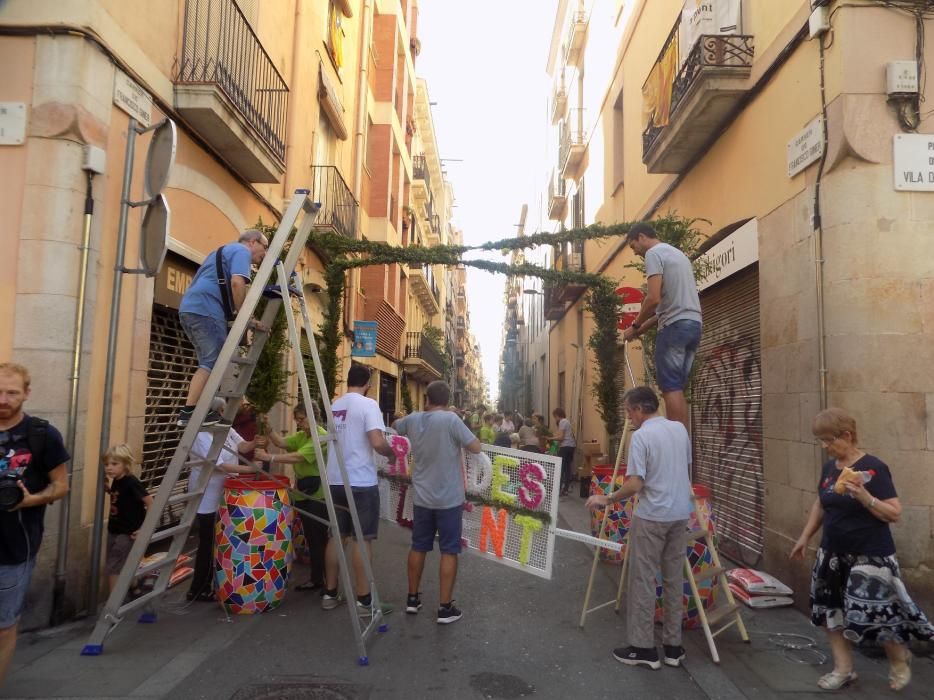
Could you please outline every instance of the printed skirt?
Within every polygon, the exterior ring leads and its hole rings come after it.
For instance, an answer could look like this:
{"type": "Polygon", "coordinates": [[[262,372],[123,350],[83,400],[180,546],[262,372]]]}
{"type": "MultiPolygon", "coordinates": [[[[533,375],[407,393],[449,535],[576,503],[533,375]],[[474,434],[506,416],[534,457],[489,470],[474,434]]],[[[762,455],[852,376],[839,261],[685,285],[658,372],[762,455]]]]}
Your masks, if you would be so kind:
{"type": "Polygon", "coordinates": [[[826,627],[830,630],[842,631],[844,636],[851,641],[874,640],[881,642],[890,641],[906,644],[911,636],[924,640],[934,639],[934,627],[910,597],[901,578],[896,556],[874,556],[834,553],[820,548],[812,571],[810,595],[812,624],[826,627]]]}

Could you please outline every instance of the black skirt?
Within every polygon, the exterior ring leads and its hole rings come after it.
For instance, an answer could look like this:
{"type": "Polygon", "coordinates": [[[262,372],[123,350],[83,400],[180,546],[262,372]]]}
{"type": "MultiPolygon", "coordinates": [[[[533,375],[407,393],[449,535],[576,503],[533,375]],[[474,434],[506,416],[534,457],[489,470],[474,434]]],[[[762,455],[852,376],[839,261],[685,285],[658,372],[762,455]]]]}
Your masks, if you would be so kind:
{"type": "Polygon", "coordinates": [[[812,571],[810,597],[812,623],[817,626],[826,626],[828,630],[842,631],[843,635],[852,642],[866,640],[889,641],[907,644],[911,636],[924,640],[934,639],[934,627],[910,597],[901,578],[896,556],[874,556],[834,553],[820,548],[812,571]]]}

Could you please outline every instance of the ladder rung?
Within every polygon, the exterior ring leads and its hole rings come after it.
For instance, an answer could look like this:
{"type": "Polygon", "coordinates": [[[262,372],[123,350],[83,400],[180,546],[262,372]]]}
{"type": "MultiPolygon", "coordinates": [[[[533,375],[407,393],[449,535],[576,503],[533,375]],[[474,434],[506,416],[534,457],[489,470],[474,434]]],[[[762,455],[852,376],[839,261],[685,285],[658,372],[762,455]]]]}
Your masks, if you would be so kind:
{"type": "Polygon", "coordinates": [[[154,588],[136,599],[129,601],[120,606],[117,612],[117,615],[120,619],[124,617],[126,613],[146,605],[150,602],[161,596],[164,592],[154,588]]]}
{"type": "Polygon", "coordinates": [[[703,529],[695,530],[687,533],[687,540],[689,543],[698,541],[706,538],[708,531],[703,529]]]}
{"type": "Polygon", "coordinates": [[[236,356],[230,360],[232,364],[244,366],[251,366],[256,364],[256,360],[247,357],[236,356]]]}
{"type": "Polygon", "coordinates": [[[202,488],[203,489],[195,489],[195,490],[177,494],[170,497],[167,502],[167,505],[172,505],[178,503],[185,502],[202,497],[206,489],[202,488]]]}
{"type": "Polygon", "coordinates": [[[718,636],[720,634],[736,624],[737,622],[735,617],[722,626],[714,630],[711,630],[711,636],[714,637],[718,636]]]}
{"type": "Polygon", "coordinates": [[[727,617],[731,614],[735,614],[739,608],[739,606],[736,602],[732,604],[724,604],[714,609],[711,613],[707,614],[707,619],[708,627],[713,627],[720,621],[727,617]]]}
{"type": "Polygon", "coordinates": [[[167,566],[174,567],[176,562],[170,561],[166,558],[161,558],[138,567],[135,576],[137,577],[141,577],[155,570],[161,569],[167,566]]]}
{"type": "Polygon", "coordinates": [[[154,533],[150,539],[150,543],[161,541],[175,536],[179,534],[187,534],[190,529],[191,525],[183,523],[158,532],[154,533]]]}
{"type": "Polygon", "coordinates": [[[234,398],[239,399],[243,396],[242,392],[229,389],[224,390],[219,390],[216,392],[216,396],[224,398],[234,398]]]}
{"type": "Polygon", "coordinates": [[[711,580],[726,572],[726,568],[721,566],[722,567],[713,567],[705,569],[700,572],[692,575],[696,581],[700,581],[711,580]]]}

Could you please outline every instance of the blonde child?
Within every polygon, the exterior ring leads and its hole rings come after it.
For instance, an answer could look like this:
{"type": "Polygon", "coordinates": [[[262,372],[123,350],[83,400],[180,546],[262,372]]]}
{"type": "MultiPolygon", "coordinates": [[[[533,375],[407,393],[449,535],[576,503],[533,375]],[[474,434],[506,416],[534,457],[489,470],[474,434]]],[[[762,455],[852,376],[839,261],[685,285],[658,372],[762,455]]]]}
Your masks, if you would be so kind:
{"type": "Polygon", "coordinates": [[[119,444],[111,447],[102,457],[102,461],[106,475],[109,480],[110,510],[108,525],[107,547],[105,568],[111,591],[127,559],[138,529],[143,523],[146,513],[153,500],[144,486],[133,473],[136,462],[129,446],[125,444],[119,444]]]}

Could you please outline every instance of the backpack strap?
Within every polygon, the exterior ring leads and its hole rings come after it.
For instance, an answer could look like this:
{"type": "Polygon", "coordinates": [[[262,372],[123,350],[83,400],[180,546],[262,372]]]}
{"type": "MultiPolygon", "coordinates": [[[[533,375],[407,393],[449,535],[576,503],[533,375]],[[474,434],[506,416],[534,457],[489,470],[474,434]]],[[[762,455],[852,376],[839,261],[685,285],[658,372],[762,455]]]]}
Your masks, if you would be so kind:
{"type": "Polygon", "coordinates": [[[26,433],[27,443],[31,453],[33,462],[38,466],[45,469],[45,452],[49,423],[47,420],[33,416],[28,416],[27,435],[26,433]]]}
{"type": "Polygon", "coordinates": [[[233,321],[235,317],[232,287],[230,277],[224,268],[223,261],[223,250],[225,246],[221,246],[216,250],[215,257],[215,263],[217,279],[222,303],[227,322],[233,321]]]}

